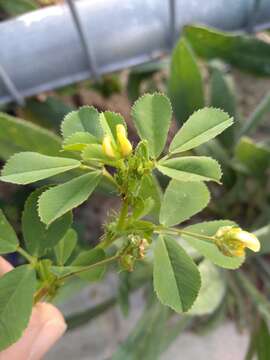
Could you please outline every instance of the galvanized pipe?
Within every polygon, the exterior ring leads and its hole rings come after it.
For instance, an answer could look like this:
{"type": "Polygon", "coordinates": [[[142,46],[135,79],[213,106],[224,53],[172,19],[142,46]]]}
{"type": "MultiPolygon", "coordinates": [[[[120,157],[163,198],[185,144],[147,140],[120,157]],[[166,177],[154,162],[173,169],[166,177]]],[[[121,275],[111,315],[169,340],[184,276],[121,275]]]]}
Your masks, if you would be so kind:
{"type": "MultiPolygon", "coordinates": [[[[89,78],[93,76],[89,67],[89,61],[69,8],[66,4],[44,8],[10,20],[0,23],[0,64],[22,98],[89,78]]],[[[81,24],[86,35],[95,61],[98,74],[102,74],[126,68],[156,59],[171,50],[172,23],[172,9],[169,0],[78,0],[76,4],[81,24]]],[[[253,11],[256,0],[175,0],[174,9],[175,30],[178,34],[185,24],[196,23],[206,24],[225,30],[236,30],[248,27],[253,11]]],[[[265,23],[270,22],[270,0],[260,0],[260,6],[256,14],[256,26],[263,27],[265,23]]],[[[4,81],[0,78],[0,104],[14,100],[4,81]]]]}

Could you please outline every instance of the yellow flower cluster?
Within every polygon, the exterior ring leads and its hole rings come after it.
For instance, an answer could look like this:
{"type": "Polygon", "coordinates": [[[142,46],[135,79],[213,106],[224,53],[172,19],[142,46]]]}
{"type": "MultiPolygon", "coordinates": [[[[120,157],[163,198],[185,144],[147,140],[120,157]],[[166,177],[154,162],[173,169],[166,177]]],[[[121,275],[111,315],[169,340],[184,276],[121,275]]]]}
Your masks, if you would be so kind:
{"type": "Polygon", "coordinates": [[[127,157],[132,151],[132,146],[130,142],[127,137],[126,129],[125,129],[124,125],[120,124],[119,123],[116,127],[116,132],[117,142],[116,146],[114,146],[112,138],[108,135],[105,136],[103,140],[102,147],[104,154],[105,154],[112,159],[116,159],[120,157],[127,157]]]}

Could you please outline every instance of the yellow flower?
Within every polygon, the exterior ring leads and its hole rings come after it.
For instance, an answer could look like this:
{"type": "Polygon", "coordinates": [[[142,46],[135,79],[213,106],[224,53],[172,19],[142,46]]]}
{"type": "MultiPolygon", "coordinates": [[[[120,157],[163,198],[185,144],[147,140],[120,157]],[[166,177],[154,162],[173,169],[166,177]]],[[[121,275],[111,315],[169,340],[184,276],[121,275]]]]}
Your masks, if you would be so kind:
{"type": "Polygon", "coordinates": [[[260,243],[256,236],[253,234],[243,230],[241,228],[232,226],[225,226],[220,228],[215,235],[215,242],[217,246],[222,253],[227,256],[236,257],[240,257],[245,255],[245,247],[257,253],[260,249],[260,243]]]}
{"type": "Polygon", "coordinates": [[[112,142],[110,136],[105,136],[102,143],[102,149],[104,153],[104,154],[113,159],[117,158],[117,155],[112,145],[112,142]]]}
{"type": "Polygon", "coordinates": [[[118,124],[116,127],[117,138],[119,145],[121,154],[123,157],[127,157],[132,151],[132,146],[129,140],[128,140],[125,127],[121,124],[118,124]]]}

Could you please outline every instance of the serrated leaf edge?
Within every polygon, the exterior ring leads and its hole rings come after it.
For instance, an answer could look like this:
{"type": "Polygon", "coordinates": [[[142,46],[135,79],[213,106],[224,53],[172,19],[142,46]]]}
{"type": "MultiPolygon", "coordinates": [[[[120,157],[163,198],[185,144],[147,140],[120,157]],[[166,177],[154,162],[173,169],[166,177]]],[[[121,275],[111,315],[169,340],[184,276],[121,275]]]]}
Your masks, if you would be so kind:
{"type": "MultiPolygon", "coordinates": [[[[85,108],[90,109],[94,109],[99,114],[100,114],[99,112],[94,106],[90,105],[84,105],[74,110],[72,110],[72,111],[65,115],[61,123],[60,128],[60,132],[63,139],[65,139],[63,132],[64,131],[63,128],[65,120],[67,120],[70,116],[75,114],[76,113],[80,110],[85,108]]],[[[68,136],[74,135],[72,134],[68,136]]]]}
{"type": "MultiPolygon", "coordinates": [[[[172,140],[169,147],[170,151],[171,154],[175,154],[182,151],[172,150],[171,149],[171,145],[173,142],[175,138],[175,137],[178,133],[179,132],[188,125],[188,122],[191,117],[203,111],[204,110],[217,110],[220,112],[221,112],[229,118],[223,122],[231,121],[230,122],[230,124],[224,129],[219,132],[214,138],[220,134],[228,128],[233,125],[234,121],[234,118],[228,114],[228,113],[223,110],[222,109],[211,106],[207,107],[204,107],[193,112],[188,118],[175,135],[172,140]]],[[[189,140],[190,141],[191,141],[196,137],[200,136],[202,134],[194,136],[195,137],[189,140]]],[[[219,124],[215,126],[206,130],[212,129],[220,125],[221,124],[219,124]]],[[[207,140],[210,141],[210,140],[211,139],[207,140]]]]}
{"type": "MultiPolygon", "coordinates": [[[[151,96],[152,97],[154,97],[156,95],[164,97],[168,102],[171,112],[171,117],[170,121],[172,120],[173,114],[173,109],[172,104],[169,97],[163,93],[157,91],[152,93],[147,93],[139,97],[133,104],[131,108],[131,112],[130,112],[132,119],[132,121],[136,129],[136,131],[138,135],[142,141],[148,139],[141,138],[138,128],[135,121],[134,120],[135,117],[134,116],[135,108],[138,102],[142,100],[143,98],[151,96]]],[[[170,127],[170,123],[169,125],[166,139],[168,138],[168,134],[170,127]]],[[[166,142],[166,140],[164,145],[165,147],[166,142]]],[[[164,150],[163,148],[162,151],[164,150]]]]}

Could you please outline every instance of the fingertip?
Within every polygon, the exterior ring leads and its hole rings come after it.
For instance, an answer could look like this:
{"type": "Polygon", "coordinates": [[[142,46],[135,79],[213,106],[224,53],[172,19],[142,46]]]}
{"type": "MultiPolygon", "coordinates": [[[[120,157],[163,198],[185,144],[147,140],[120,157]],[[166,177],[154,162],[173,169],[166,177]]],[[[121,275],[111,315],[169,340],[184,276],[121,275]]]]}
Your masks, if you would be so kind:
{"type": "Polygon", "coordinates": [[[6,260],[2,257],[0,257],[0,276],[2,276],[6,273],[12,270],[13,268],[13,266],[6,260]]]}

